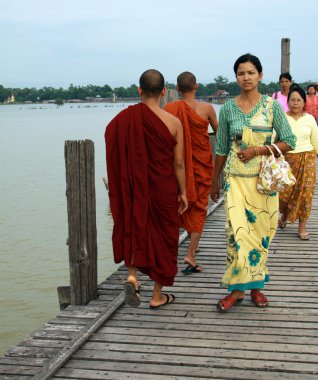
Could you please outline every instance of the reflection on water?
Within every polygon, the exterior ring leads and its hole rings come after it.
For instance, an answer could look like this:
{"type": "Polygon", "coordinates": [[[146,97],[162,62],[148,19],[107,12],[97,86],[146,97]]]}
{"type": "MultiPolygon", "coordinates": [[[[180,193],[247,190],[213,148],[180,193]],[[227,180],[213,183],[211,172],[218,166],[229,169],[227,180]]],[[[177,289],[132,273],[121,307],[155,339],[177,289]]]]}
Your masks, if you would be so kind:
{"type": "Polygon", "coordinates": [[[1,243],[0,262],[1,267],[0,286],[1,290],[0,307],[1,320],[0,329],[0,354],[4,353],[8,348],[15,345],[30,332],[57,315],[59,310],[56,287],[69,284],[68,249],[66,245],[67,233],[67,214],[65,188],[64,140],[92,139],[95,144],[96,188],[98,251],[98,278],[99,282],[112,273],[117,267],[113,262],[111,243],[112,220],[109,213],[107,193],[101,177],[106,173],[105,164],[104,132],[107,122],[127,105],[117,104],[68,105],[58,108],[54,105],[0,106],[0,149],[1,153],[0,168],[1,177],[0,186],[0,239],[1,243]]]}

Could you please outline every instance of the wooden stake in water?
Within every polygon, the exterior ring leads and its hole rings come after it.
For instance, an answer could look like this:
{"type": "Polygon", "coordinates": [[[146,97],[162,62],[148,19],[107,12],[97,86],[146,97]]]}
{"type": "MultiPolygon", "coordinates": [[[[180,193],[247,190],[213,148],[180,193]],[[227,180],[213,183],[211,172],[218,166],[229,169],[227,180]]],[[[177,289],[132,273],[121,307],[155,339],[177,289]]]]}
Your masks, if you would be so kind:
{"type": "Polygon", "coordinates": [[[83,141],[65,141],[65,148],[66,182],[67,188],[66,192],[67,200],[68,222],[68,241],[69,251],[70,273],[71,305],[85,305],[91,300],[97,298],[97,240],[96,217],[95,175],[94,154],[94,143],[88,139],[83,141]]]}
{"type": "Polygon", "coordinates": [[[291,72],[290,71],[290,39],[288,38],[282,38],[281,43],[281,73],[291,72]]]}

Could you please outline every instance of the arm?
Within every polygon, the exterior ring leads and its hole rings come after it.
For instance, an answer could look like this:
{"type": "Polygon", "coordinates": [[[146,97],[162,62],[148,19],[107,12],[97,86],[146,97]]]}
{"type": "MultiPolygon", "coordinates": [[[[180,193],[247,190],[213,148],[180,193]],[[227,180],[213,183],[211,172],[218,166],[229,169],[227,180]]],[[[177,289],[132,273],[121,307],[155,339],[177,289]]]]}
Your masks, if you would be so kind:
{"type": "Polygon", "coordinates": [[[212,181],[211,190],[211,197],[213,201],[217,203],[219,199],[219,193],[220,193],[219,189],[219,185],[218,181],[221,173],[226,161],[227,157],[228,156],[224,156],[216,155],[216,159],[212,181]]]}
{"type": "MultiPolygon", "coordinates": [[[[291,128],[289,124],[285,113],[282,107],[278,102],[274,101],[273,104],[273,126],[274,130],[277,134],[278,142],[275,143],[281,151],[283,155],[284,154],[289,151],[295,149],[296,143],[296,137],[293,133],[291,128]]],[[[247,162],[254,157],[258,155],[269,155],[270,153],[265,146],[258,146],[256,147],[250,147],[237,153],[239,158],[243,162],[247,162]]],[[[270,148],[276,157],[278,154],[274,147],[270,147],[270,148]]]]}
{"type": "Polygon", "coordinates": [[[219,196],[219,184],[218,180],[227,159],[230,149],[230,142],[229,129],[226,117],[226,113],[223,106],[220,111],[219,120],[219,125],[216,137],[216,159],[212,181],[211,190],[211,197],[214,202],[218,202],[219,196]]]}
{"type": "Polygon", "coordinates": [[[180,120],[177,121],[177,126],[175,138],[177,143],[174,149],[174,164],[175,172],[179,188],[179,195],[180,199],[179,212],[181,214],[187,209],[188,205],[186,194],[185,166],[184,163],[183,150],[184,152],[183,139],[183,130],[180,120]]]}
{"type": "MultiPolygon", "coordinates": [[[[246,162],[259,155],[269,155],[270,153],[268,149],[264,146],[257,146],[255,147],[250,147],[244,150],[240,150],[237,154],[240,160],[245,163],[246,162]]],[[[283,154],[284,154],[290,150],[291,150],[291,148],[287,143],[283,142],[276,142],[275,145],[279,148],[282,153],[283,154]]],[[[276,147],[270,146],[269,145],[269,149],[273,152],[276,157],[280,155],[278,153],[275,148],[276,147]]]]}
{"type": "Polygon", "coordinates": [[[310,140],[316,154],[318,154],[318,127],[314,118],[315,117],[312,117],[311,130],[312,128],[311,133],[310,140]]]}
{"type": "Polygon", "coordinates": [[[215,135],[216,135],[218,127],[218,123],[216,113],[212,105],[209,104],[208,115],[208,119],[211,126],[213,130],[215,135]]]}

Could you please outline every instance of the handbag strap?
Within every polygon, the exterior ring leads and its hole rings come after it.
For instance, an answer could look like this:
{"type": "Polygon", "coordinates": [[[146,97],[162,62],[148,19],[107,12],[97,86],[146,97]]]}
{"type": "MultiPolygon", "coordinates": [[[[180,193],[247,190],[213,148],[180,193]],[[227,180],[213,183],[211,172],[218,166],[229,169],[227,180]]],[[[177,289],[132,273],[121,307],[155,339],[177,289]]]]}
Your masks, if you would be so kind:
{"type": "Polygon", "coordinates": [[[271,156],[274,156],[274,154],[272,150],[270,149],[268,145],[265,145],[266,149],[268,149],[268,151],[269,151],[271,156]]]}
{"type": "Polygon", "coordinates": [[[279,154],[280,156],[284,156],[283,155],[281,151],[276,144],[272,144],[273,147],[274,145],[274,147],[279,154]]]}

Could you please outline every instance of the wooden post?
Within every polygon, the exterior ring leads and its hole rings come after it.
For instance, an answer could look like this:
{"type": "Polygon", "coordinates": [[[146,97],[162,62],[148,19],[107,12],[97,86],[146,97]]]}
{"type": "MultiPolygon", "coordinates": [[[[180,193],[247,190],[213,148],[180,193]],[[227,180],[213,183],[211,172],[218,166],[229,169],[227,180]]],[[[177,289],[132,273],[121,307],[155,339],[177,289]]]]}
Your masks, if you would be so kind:
{"type": "Polygon", "coordinates": [[[281,43],[281,73],[290,72],[290,39],[288,38],[282,38],[281,43]]]}
{"type": "Polygon", "coordinates": [[[66,195],[67,199],[68,221],[68,239],[70,271],[71,305],[85,305],[91,300],[97,298],[97,241],[96,218],[95,176],[94,153],[94,143],[88,139],[84,141],[65,141],[66,186],[67,185],[66,195]]]}
{"type": "Polygon", "coordinates": [[[178,92],[176,90],[172,89],[167,89],[166,92],[165,96],[161,99],[160,106],[162,109],[164,106],[164,105],[170,102],[176,101],[178,98],[178,92]]]}

